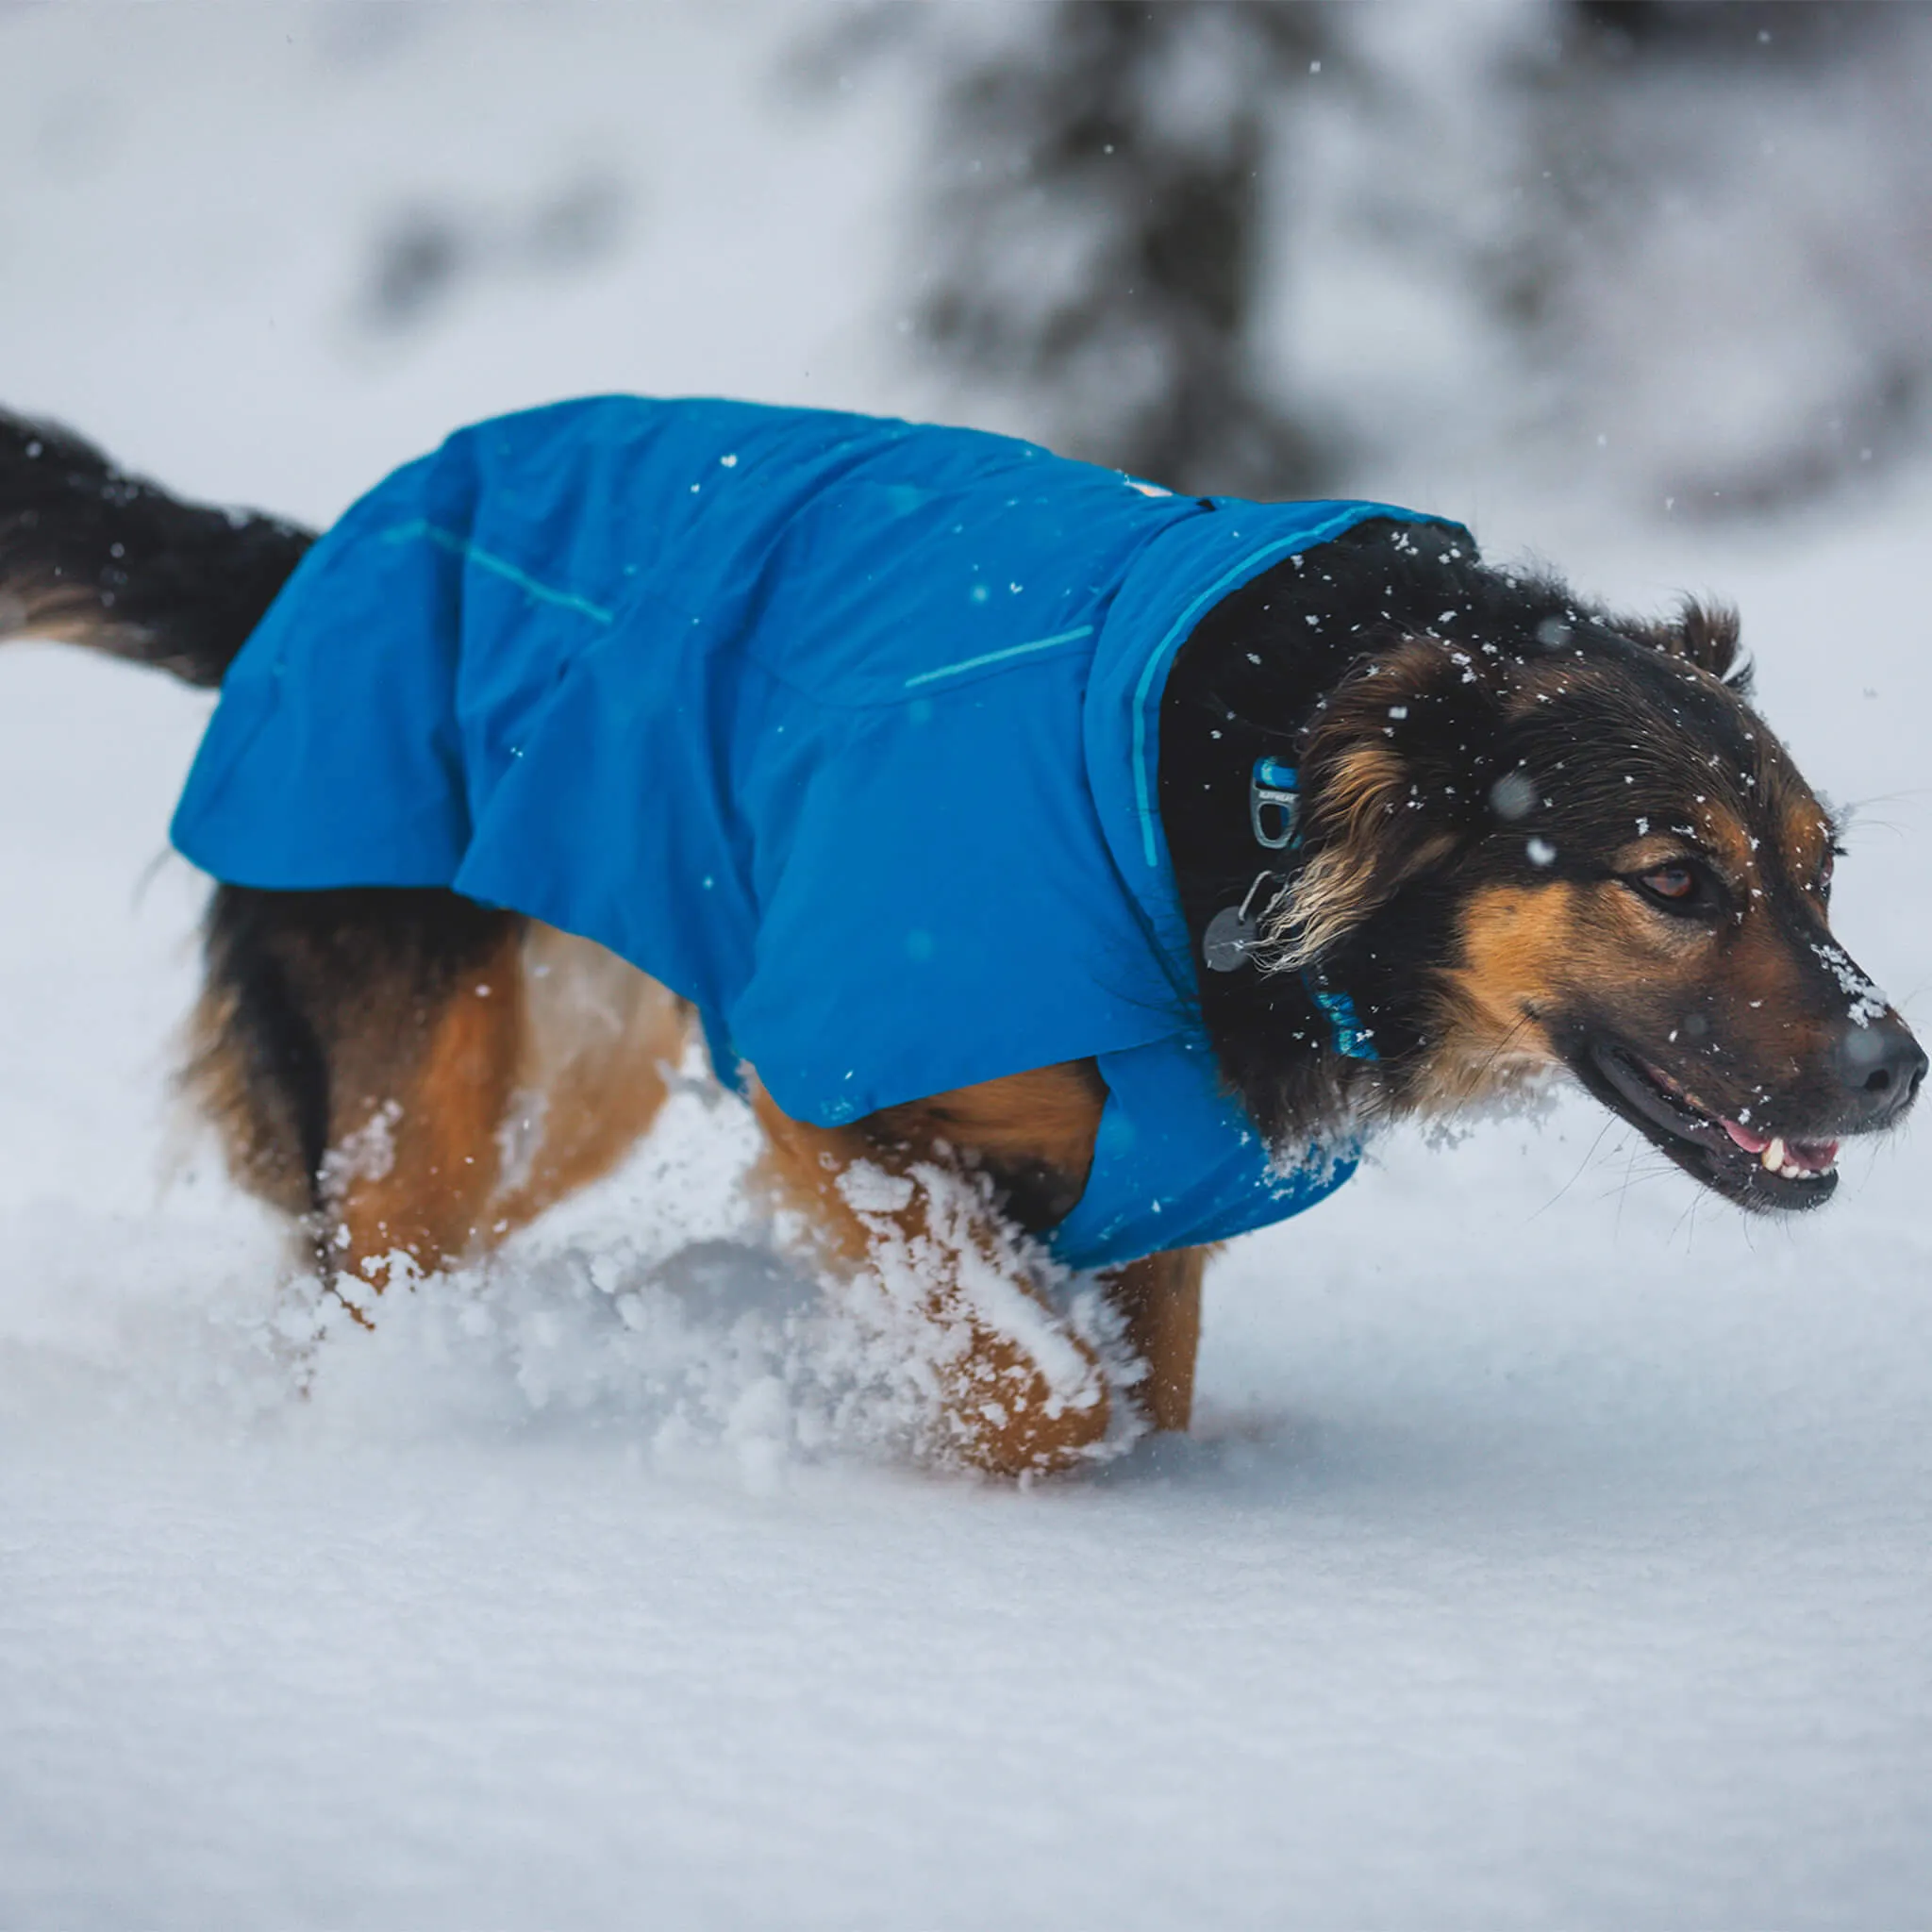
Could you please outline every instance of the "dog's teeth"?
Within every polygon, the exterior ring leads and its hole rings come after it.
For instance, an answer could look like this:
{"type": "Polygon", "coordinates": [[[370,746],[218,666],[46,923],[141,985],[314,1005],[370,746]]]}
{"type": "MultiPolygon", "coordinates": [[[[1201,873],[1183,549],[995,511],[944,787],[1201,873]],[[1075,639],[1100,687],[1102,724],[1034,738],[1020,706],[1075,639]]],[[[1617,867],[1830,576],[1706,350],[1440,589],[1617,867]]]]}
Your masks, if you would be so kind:
{"type": "Polygon", "coordinates": [[[1786,1147],[1781,1137],[1774,1137],[1763,1150],[1760,1158],[1763,1168],[1769,1172],[1778,1173],[1785,1166],[1786,1147]]]}

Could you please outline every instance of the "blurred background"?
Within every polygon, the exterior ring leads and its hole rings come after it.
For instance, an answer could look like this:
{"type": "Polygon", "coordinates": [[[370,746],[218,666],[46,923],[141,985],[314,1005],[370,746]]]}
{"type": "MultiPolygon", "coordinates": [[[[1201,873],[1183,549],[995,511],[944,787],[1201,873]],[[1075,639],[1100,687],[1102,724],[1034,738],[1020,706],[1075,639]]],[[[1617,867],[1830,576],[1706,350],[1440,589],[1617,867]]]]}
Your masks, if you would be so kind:
{"type": "Polygon", "coordinates": [[[722,392],[982,423],[1191,489],[1274,495],[1365,491],[1541,540],[1549,515],[1775,525],[1801,513],[1852,514],[1920,459],[1932,358],[1932,18],[1920,5],[1678,4],[1671,0],[1408,0],[1357,4],[719,0],[650,6],[358,4],[77,8],[1,3],[0,397],[61,417],[185,488],[325,520],[382,472],[472,418],[578,391],[722,392]]]}

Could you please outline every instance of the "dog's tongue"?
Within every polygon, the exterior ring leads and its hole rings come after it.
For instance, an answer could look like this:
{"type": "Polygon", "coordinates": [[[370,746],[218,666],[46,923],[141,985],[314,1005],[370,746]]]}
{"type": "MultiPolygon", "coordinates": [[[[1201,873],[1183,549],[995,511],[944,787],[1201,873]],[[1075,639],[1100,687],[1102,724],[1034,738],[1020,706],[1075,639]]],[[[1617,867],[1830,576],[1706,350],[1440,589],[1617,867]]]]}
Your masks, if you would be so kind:
{"type": "MultiPolygon", "coordinates": [[[[1780,1141],[1772,1158],[1780,1165],[1786,1164],[1816,1173],[1822,1173],[1834,1166],[1839,1151],[1838,1141],[1809,1143],[1794,1141],[1780,1141]]],[[[1762,1158],[1776,1137],[1754,1134],[1749,1128],[1728,1119],[1720,1122],[1727,1134],[1740,1148],[1749,1154],[1762,1158]]]]}

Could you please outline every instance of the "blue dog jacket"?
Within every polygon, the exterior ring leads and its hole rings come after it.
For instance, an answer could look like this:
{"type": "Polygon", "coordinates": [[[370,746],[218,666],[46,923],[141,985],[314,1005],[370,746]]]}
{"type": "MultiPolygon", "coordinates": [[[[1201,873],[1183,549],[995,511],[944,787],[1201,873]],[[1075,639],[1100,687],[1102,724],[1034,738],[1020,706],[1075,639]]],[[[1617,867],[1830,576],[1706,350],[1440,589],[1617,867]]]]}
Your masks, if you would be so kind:
{"type": "Polygon", "coordinates": [[[1189,499],[995,435],[802,409],[613,397],[569,403],[474,425],[377,486],[314,546],[232,665],[173,825],[177,848],[218,879],[258,888],[444,887],[595,940],[695,1003],[723,1077],[747,1062],[788,1114],[821,1124],[1038,1066],[1094,1056],[1108,1092],[1087,1191],[1047,1241],[1065,1264],[1085,1269],[1241,1233],[1307,1208],[1354,1171],[1349,1149],[1315,1149],[1282,1166],[1218,1083],[1157,807],[1160,692],[1176,651],[1207,609],[1263,570],[1374,515],[1426,521],[1386,505],[1189,499]]]}

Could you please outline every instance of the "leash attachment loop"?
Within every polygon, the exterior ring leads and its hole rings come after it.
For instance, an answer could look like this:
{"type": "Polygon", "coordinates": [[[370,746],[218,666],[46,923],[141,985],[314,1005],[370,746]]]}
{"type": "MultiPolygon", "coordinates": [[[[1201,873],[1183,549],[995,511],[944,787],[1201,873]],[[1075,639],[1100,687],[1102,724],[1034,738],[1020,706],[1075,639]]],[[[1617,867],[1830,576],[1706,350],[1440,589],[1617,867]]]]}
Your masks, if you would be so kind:
{"type": "MultiPolygon", "coordinates": [[[[1251,776],[1249,797],[1250,825],[1257,844],[1269,852],[1289,850],[1297,843],[1299,831],[1299,776],[1297,769],[1264,755],[1256,760],[1251,776]]],[[[1276,904],[1289,884],[1284,874],[1265,870],[1257,874],[1239,905],[1223,908],[1209,920],[1202,940],[1204,964],[1214,973],[1232,973],[1250,963],[1260,923],[1253,909],[1257,893],[1265,883],[1274,888],[1264,911],[1276,904]]],[[[1318,974],[1311,970],[1301,975],[1308,995],[1328,1024],[1334,1051],[1344,1058],[1371,1061],[1379,1058],[1371,1029],[1363,1025],[1351,996],[1324,985],[1318,974]]]]}
{"type": "Polygon", "coordinates": [[[1257,845],[1272,851],[1285,850],[1294,843],[1298,830],[1299,809],[1298,770],[1265,756],[1256,760],[1251,778],[1249,807],[1251,827],[1257,845]]]}

